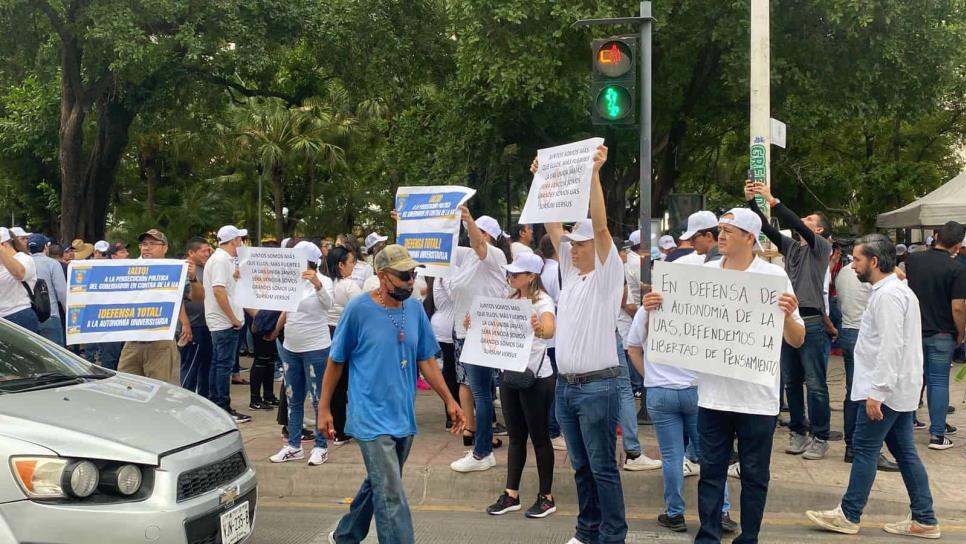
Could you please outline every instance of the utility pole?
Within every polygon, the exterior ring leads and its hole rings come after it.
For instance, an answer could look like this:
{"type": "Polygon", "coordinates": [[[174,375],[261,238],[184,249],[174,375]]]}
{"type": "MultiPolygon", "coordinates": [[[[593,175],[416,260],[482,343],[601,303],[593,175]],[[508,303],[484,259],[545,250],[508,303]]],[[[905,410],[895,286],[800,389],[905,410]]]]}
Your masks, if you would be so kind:
{"type": "MultiPolygon", "coordinates": [[[[769,0],[751,0],[750,38],[750,165],[755,181],[763,182],[770,188],[771,175],[770,162],[771,151],[770,98],[770,23],[769,0]]],[[[759,208],[769,219],[771,214],[770,208],[761,196],[755,196],[759,208]]],[[[763,238],[763,245],[767,244],[767,238],[763,238]]]]}

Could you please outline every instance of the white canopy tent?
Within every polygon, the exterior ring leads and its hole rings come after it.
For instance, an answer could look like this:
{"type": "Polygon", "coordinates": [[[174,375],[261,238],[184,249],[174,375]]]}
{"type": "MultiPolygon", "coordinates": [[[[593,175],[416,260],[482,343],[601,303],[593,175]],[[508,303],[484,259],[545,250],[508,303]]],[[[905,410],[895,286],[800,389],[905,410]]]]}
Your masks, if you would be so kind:
{"type": "Polygon", "coordinates": [[[933,227],[940,226],[951,220],[966,224],[966,170],[954,178],[938,188],[919,199],[901,208],[878,215],[876,224],[878,228],[893,229],[933,227]]]}

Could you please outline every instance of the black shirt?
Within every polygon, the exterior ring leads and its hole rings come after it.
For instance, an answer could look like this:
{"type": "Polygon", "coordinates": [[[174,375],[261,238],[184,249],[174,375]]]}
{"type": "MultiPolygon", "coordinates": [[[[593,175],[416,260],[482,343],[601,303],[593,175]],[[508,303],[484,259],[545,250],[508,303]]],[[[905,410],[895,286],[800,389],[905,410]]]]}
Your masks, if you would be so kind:
{"type": "Polygon", "coordinates": [[[930,249],[923,252],[909,254],[906,261],[906,269],[908,284],[919,300],[922,319],[922,332],[924,337],[945,333],[955,336],[957,333],[951,307],[952,300],[966,298],[966,272],[945,250],[930,249]]]}
{"type": "Polygon", "coordinates": [[[680,258],[690,254],[694,252],[694,248],[676,248],[668,253],[664,260],[667,262],[672,262],[680,258]]]}

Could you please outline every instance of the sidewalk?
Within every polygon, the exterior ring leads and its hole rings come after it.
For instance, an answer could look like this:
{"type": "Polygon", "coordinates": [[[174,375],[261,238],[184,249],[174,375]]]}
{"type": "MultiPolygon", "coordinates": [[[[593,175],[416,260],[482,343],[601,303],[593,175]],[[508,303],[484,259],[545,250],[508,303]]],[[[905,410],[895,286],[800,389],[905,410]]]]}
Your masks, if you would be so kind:
{"type": "MultiPolygon", "coordinates": [[[[281,447],[280,426],[275,423],[275,412],[247,410],[248,386],[233,386],[232,395],[235,408],[254,417],[252,422],[241,426],[247,452],[257,469],[261,498],[336,504],[349,502],[366,475],[359,449],[353,444],[330,448],[329,461],[321,467],[308,467],[302,462],[272,464],[267,459],[281,447]]],[[[460,474],[452,471],[448,465],[467,451],[460,438],[445,432],[442,402],[431,392],[420,392],[417,399],[417,418],[419,430],[406,467],[404,479],[409,500],[414,505],[456,506],[483,509],[502,492],[505,484],[506,447],[496,450],[497,467],[482,473],[460,474]]],[[[850,465],[843,462],[844,442],[833,442],[826,460],[810,461],[784,453],[788,432],[780,427],[775,433],[767,511],[774,514],[796,514],[808,509],[834,508],[848,483],[850,465]]],[[[940,452],[927,449],[928,432],[916,431],[920,453],[929,473],[937,514],[945,522],[966,522],[966,405],[963,401],[966,385],[952,381],[950,403],[958,409],[949,416],[948,422],[963,429],[962,436],[952,436],[956,448],[940,452]]],[[[661,470],[642,472],[622,472],[627,512],[659,512],[663,507],[661,470]]],[[[908,513],[908,501],[900,474],[879,472],[867,510],[868,515],[903,516],[908,513]]],[[[554,493],[558,507],[576,509],[576,493],[571,470],[565,452],[556,452],[554,493]]],[[[829,383],[832,402],[832,429],[842,431],[842,400],[844,396],[844,371],[840,357],[832,357],[829,370],[829,383]]],[[[521,491],[526,503],[536,496],[536,471],[531,449],[521,491]]],[[[652,426],[641,426],[638,432],[646,454],[653,458],[660,458],[652,426]]],[[[685,494],[689,512],[696,509],[697,477],[685,481],[685,494]]],[[[740,484],[732,478],[733,508],[738,511],[740,484]]],[[[925,409],[920,409],[920,419],[928,421],[925,409]]]]}

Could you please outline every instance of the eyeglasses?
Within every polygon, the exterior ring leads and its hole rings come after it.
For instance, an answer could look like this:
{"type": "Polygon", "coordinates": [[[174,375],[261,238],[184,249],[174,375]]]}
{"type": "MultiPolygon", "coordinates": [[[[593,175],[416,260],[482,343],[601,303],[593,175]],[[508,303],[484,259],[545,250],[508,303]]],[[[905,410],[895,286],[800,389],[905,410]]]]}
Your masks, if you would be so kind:
{"type": "Polygon", "coordinates": [[[387,271],[388,274],[397,278],[405,282],[411,281],[415,280],[417,276],[417,270],[407,271],[387,271]]]}

